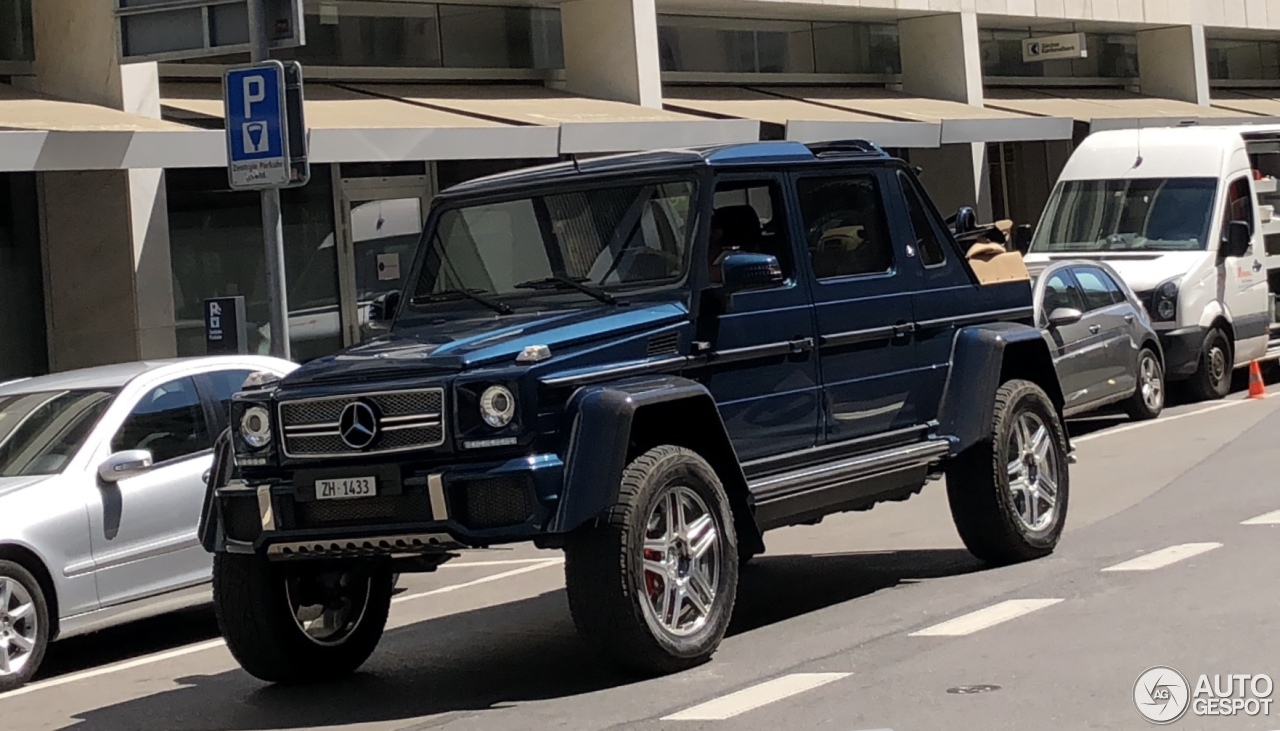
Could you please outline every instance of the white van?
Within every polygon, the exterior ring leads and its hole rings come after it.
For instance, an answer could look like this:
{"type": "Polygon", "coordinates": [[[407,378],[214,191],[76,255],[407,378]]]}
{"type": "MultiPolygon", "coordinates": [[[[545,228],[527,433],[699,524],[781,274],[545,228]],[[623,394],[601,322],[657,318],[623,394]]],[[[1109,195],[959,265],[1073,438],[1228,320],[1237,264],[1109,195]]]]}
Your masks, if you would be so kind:
{"type": "Polygon", "coordinates": [[[1161,337],[1167,381],[1185,381],[1193,395],[1204,400],[1226,396],[1234,369],[1280,356],[1275,338],[1274,292],[1280,283],[1280,245],[1272,256],[1265,242],[1271,229],[1280,235],[1280,220],[1271,222],[1272,207],[1258,197],[1275,193],[1280,158],[1280,125],[1156,128],[1103,131],[1087,137],[1069,159],[1034,232],[1026,257],[1028,264],[1066,258],[1105,260],[1142,299],[1161,337]]]}

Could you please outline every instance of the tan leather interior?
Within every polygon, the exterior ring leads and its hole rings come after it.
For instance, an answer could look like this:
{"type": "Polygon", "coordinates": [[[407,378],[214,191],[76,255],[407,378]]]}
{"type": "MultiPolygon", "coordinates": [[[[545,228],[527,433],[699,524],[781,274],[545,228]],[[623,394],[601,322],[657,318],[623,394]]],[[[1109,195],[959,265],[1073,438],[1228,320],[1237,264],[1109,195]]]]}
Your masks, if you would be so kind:
{"type": "Polygon", "coordinates": [[[971,246],[967,253],[969,263],[980,283],[989,284],[1030,279],[1029,274],[1021,254],[1016,251],[1009,251],[1000,244],[987,241],[981,241],[971,246]]]}

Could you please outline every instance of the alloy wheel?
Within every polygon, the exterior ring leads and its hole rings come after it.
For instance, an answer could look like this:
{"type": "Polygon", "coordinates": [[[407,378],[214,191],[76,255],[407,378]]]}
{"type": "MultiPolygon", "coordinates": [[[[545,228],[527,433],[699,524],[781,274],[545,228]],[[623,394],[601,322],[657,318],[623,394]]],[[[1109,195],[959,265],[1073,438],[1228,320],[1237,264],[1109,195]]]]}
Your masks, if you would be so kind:
{"type": "Polygon", "coordinates": [[[1007,472],[1012,501],[1019,521],[1027,531],[1038,532],[1052,524],[1055,518],[1059,478],[1059,462],[1052,432],[1040,417],[1034,413],[1024,412],[1016,420],[1009,445],[1007,472]]]}
{"type": "Polygon", "coordinates": [[[336,585],[324,586],[315,578],[290,576],[286,580],[286,600],[295,623],[304,636],[317,645],[332,646],[342,644],[359,627],[369,603],[372,592],[372,578],[343,574],[337,580],[336,585]],[[303,582],[310,583],[304,587],[303,582]]]}
{"type": "Polygon", "coordinates": [[[29,591],[19,582],[13,578],[0,576],[0,677],[20,674],[32,658],[38,642],[39,629],[35,603],[29,591]]]}
{"type": "Polygon", "coordinates": [[[1163,405],[1163,384],[1160,376],[1158,363],[1153,355],[1148,354],[1143,357],[1140,369],[1140,378],[1142,398],[1145,406],[1152,412],[1160,410],[1163,405]]]}
{"type": "Polygon", "coordinates": [[[646,600],[642,602],[646,619],[651,626],[676,637],[688,636],[701,630],[710,619],[721,581],[722,536],[712,512],[705,501],[690,487],[670,486],[659,496],[647,519],[643,550],[643,572],[646,600]]]}

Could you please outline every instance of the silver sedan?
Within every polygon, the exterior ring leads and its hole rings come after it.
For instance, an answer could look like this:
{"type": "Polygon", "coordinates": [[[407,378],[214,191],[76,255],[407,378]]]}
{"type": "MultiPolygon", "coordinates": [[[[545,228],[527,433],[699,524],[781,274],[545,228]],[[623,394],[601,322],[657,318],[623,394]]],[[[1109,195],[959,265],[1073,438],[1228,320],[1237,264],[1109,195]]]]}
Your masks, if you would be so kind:
{"type": "Polygon", "coordinates": [[[229,400],[253,372],[264,371],[283,376],[297,366],[289,361],[259,356],[215,356],[121,364],[0,383],[0,692],[20,686],[36,673],[49,642],[207,601],[212,562],[195,535],[215,436],[226,426],[229,400]]]}
{"type": "Polygon", "coordinates": [[[1055,346],[1054,362],[1064,396],[1066,416],[1073,416],[1118,404],[1132,419],[1154,419],[1163,411],[1165,390],[1163,351],[1144,305],[1113,269],[1101,260],[1061,260],[1031,270],[1037,324],[1048,332],[1055,346]]]}

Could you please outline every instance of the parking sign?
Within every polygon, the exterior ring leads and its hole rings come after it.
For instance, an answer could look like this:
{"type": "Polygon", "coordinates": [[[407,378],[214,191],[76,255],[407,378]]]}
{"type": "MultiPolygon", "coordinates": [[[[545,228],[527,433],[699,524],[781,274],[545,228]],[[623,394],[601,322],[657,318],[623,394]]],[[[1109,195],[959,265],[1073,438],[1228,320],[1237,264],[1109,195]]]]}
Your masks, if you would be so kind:
{"type": "Polygon", "coordinates": [[[286,121],[286,90],[283,64],[277,60],[229,68],[224,75],[224,115],[226,122],[229,182],[232,189],[258,189],[284,186],[290,182],[289,142],[286,121]]]}

